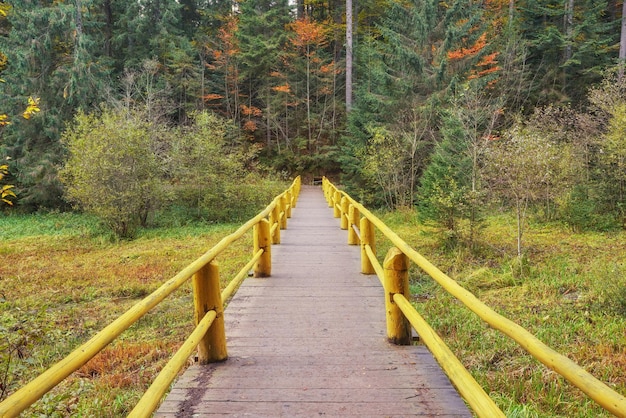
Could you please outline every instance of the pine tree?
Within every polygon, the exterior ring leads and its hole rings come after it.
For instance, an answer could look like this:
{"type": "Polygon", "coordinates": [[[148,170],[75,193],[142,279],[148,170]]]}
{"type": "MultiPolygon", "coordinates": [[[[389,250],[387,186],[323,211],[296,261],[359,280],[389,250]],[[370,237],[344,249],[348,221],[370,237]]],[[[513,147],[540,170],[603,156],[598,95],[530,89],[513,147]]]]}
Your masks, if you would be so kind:
{"type": "Polygon", "coordinates": [[[552,0],[548,1],[526,0],[519,2],[517,22],[522,36],[528,48],[527,62],[536,80],[528,86],[532,92],[532,102],[541,105],[570,102],[579,103],[585,99],[586,87],[601,81],[601,72],[614,62],[616,57],[612,47],[619,43],[618,22],[609,20],[606,1],[577,0],[573,1],[552,0]]]}
{"type": "Polygon", "coordinates": [[[472,189],[471,184],[472,161],[467,152],[467,142],[464,129],[459,120],[453,115],[447,115],[443,120],[442,135],[443,139],[436,144],[429,163],[421,178],[421,182],[418,193],[418,204],[419,216],[422,221],[430,221],[444,228],[448,238],[453,245],[460,239],[459,220],[470,218],[471,210],[472,189]]]}
{"type": "Polygon", "coordinates": [[[8,17],[12,29],[7,37],[0,37],[0,50],[5,51],[10,64],[2,74],[7,82],[2,84],[1,101],[7,104],[7,109],[21,109],[29,96],[41,98],[42,112],[26,124],[18,118],[12,117],[15,122],[3,132],[3,145],[7,153],[12,159],[12,171],[16,176],[21,205],[26,208],[36,208],[40,206],[54,207],[62,204],[60,185],[55,171],[63,156],[63,150],[58,140],[65,122],[71,118],[75,109],[80,107],[87,108],[102,100],[102,94],[106,94],[108,82],[106,60],[101,60],[101,39],[95,36],[97,29],[96,23],[88,18],[95,3],[88,0],[71,1],[43,2],[26,1],[14,2],[8,17]]]}
{"type": "Polygon", "coordinates": [[[287,0],[246,0],[241,3],[239,26],[237,34],[240,51],[240,70],[242,93],[247,96],[246,106],[250,109],[258,109],[263,112],[262,117],[257,117],[254,133],[255,137],[261,139],[264,133],[267,151],[272,149],[272,135],[275,128],[275,115],[282,113],[282,109],[276,109],[272,107],[272,88],[282,83],[271,76],[275,72],[280,73],[282,62],[282,55],[288,40],[286,26],[291,20],[291,9],[287,0]]]}

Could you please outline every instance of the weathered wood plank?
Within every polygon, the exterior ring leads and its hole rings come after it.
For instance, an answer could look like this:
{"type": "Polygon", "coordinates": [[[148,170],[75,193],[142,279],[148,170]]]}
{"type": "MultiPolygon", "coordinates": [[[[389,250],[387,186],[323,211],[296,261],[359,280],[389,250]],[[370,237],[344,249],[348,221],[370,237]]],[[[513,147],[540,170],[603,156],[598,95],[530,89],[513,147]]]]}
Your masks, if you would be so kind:
{"type": "Polygon", "coordinates": [[[225,319],[229,359],[225,362],[202,366],[194,365],[179,379],[156,415],[160,417],[182,417],[218,415],[275,416],[353,415],[358,416],[426,416],[469,417],[470,413],[426,348],[422,346],[393,346],[386,341],[384,294],[377,277],[360,275],[359,247],[347,245],[347,233],[339,229],[339,220],[334,219],[319,190],[303,188],[298,206],[281,237],[282,243],[272,247],[272,277],[246,280],[225,310],[225,319]]]}

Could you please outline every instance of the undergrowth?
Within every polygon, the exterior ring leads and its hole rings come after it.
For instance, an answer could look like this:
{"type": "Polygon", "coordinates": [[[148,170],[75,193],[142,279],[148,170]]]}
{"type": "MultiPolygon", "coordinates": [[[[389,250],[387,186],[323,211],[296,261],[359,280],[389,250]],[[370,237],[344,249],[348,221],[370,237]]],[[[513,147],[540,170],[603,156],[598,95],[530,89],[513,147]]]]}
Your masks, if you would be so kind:
{"type": "MultiPolygon", "coordinates": [[[[494,310],[524,327],[553,349],[570,358],[621,394],[626,394],[626,255],[626,232],[601,233],[587,232],[577,234],[558,224],[535,224],[525,235],[527,250],[523,273],[519,275],[514,238],[514,221],[506,215],[490,216],[472,250],[462,246],[451,248],[442,245],[439,233],[415,222],[415,212],[407,211],[380,215],[383,221],[423,255],[494,310]]],[[[526,353],[518,344],[489,327],[463,305],[443,291],[440,286],[416,267],[411,267],[411,291],[416,308],[437,331],[508,417],[611,417],[579,390],[526,353]]],[[[377,236],[378,254],[382,258],[390,245],[383,237],[377,236]]]]}

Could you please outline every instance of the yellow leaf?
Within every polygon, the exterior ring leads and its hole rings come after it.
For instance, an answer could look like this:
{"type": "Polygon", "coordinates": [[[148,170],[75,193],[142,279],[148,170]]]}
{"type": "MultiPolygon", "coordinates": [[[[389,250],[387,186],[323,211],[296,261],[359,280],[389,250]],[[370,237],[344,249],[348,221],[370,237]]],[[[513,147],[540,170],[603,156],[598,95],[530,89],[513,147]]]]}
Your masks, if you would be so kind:
{"type": "Polygon", "coordinates": [[[24,119],[30,119],[33,114],[38,112],[40,111],[39,104],[40,98],[36,97],[37,98],[33,98],[31,95],[28,100],[28,105],[26,109],[23,114],[24,119]]]}

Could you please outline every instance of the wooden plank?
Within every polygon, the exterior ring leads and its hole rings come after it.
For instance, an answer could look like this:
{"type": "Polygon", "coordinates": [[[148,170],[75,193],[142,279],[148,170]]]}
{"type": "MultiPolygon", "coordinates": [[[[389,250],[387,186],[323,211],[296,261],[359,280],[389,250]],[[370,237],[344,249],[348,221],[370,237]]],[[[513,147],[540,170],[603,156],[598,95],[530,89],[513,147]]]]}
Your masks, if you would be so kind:
{"type": "Polygon", "coordinates": [[[359,246],[347,246],[347,233],[339,229],[339,219],[334,219],[319,190],[304,187],[287,229],[281,233],[281,244],[272,246],[272,277],[246,280],[226,309],[225,318],[229,359],[225,362],[202,366],[194,365],[179,379],[155,416],[164,417],[226,415],[273,416],[353,415],[358,416],[431,416],[470,417],[469,411],[426,348],[422,346],[392,346],[386,339],[384,293],[377,278],[360,274],[359,246]]]}

